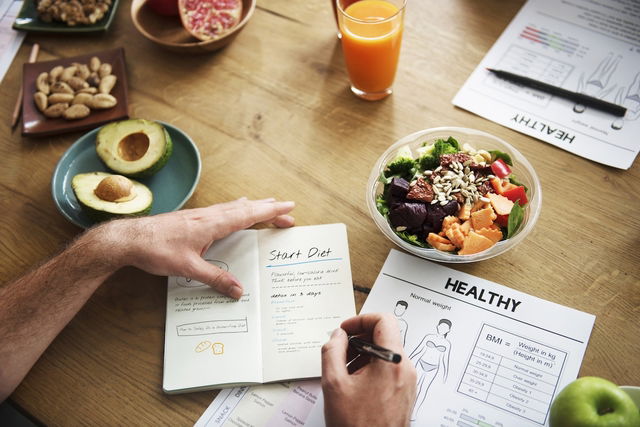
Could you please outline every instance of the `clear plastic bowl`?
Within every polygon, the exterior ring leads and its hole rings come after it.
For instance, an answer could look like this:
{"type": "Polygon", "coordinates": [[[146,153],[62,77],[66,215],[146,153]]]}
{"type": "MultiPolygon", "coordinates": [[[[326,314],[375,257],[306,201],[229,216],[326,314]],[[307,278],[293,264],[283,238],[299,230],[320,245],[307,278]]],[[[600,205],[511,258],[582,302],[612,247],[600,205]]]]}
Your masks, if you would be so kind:
{"type": "Polygon", "coordinates": [[[387,238],[403,249],[417,256],[431,260],[450,263],[467,263],[488,259],[503,253],[518,244],[530,233],[538,218],[541,208],[541,189],[539,180],[532,166],[523,155],[512,146],[501,139],[488,133],[472,129],[456,127],[441,127],[419,131],[402,138],[389,147],[379,158],[372,169],[367,185],[367,192],[366,197],[368,209],[375,223],[387,238]],[[524,207],[525,213],[523,221],[518,232],[509,239],[498,242],[490,248],[478,253],[469,255],[459,255],[434,249],[414,246],[398,237],[384,216],[377,211],[376,204],[376,197],[383,192],[383,184],[379,182],[379,178],[385,167],[395,156],[400,147],[409,145],[413,152],[425,142],[432,143],[441,138],[446,140],[449,136],[453,137],[462,145],[467,143],[477,150],[499,150],[510,155],[513,162],[512,172],[528,189],[527,195],[529,202],[524,207]]]}

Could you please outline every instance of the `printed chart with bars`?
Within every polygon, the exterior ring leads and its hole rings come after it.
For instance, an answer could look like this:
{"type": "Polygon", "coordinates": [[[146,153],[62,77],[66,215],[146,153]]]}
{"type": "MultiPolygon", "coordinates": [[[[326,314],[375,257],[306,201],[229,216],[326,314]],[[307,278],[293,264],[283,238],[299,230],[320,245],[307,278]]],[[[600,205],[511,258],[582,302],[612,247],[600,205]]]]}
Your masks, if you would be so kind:
{"type": "Polygon", "coordinates": [[[557,51],[561,51],[571,55],[576,52],[580,45],[575,41],[561,35],[552,33],[546,30],[536,28],[530,25],[526,25],[520,34],[520,38],[551,48],[557,51]]]}
{"type": "Polygon", "coordinates": [[[522,75],[556,86],[562,86],[565,81],[574,69],[573,65],[516,45],[511,45],[499,62],[496,66],[496,68],[522,75]]]}

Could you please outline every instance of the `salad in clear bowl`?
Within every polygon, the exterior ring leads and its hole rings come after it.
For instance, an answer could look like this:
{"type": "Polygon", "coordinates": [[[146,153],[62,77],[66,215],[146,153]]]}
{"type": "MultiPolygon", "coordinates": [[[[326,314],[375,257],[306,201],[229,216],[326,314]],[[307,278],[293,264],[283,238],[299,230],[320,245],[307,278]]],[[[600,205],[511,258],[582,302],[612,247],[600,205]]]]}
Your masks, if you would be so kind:
{"type": "Polygon", "coordinates": [[[534,226],[540,211],[541,201],[540,183],[530,163],[513,147],[497,137],[477,130],[454,127],[444,127],[420,131],[405,137],[395,143],[379,158],[370,175],[367,190],[367,201],[370,212],[376,224],[385,235],[400,247],[423,258],[453,263],[472,262],[490,258],[504,252],[524,239],[534,226]]]}

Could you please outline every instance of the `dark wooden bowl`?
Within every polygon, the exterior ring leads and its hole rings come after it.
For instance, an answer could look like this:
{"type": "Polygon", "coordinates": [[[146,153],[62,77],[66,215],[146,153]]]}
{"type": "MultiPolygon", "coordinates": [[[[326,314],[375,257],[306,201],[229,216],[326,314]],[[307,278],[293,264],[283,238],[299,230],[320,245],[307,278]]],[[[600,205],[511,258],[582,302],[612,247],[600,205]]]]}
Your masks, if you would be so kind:
{"type": "Polygon", "coordinates": [[[151,10],[146,0],[133,0],[131,10],[132,20],[136,28],[143,36],[162,47],[169,50],[180,53],[200,53],[211,52],[222,48],[234,40],[250,19],[255,9],[256,0],[242,0],[243,6],[242,15],[239,24],[221,37],[213,40],[201,41],[196,39],[183,27],[179,16],[169,17],[160,15],[151,10]]]}

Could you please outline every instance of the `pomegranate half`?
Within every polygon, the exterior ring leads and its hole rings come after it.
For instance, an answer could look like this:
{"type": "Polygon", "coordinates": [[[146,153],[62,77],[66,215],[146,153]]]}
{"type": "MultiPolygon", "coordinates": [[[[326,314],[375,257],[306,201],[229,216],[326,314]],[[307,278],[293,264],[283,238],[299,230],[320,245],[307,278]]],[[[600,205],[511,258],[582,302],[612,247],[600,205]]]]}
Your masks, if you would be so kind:
{"type": "Polygon", "coordinates": [[[178,2],[180,15],[183,25],[188,32],[196,38],[200,40],[205,41],[216,39],[220,37],[236,26],[240,20],[242,12],[242,0],[179,0],[178,2]]]}

